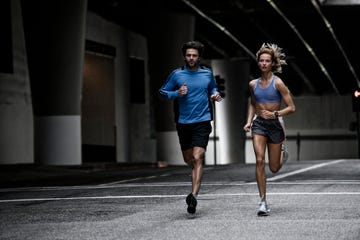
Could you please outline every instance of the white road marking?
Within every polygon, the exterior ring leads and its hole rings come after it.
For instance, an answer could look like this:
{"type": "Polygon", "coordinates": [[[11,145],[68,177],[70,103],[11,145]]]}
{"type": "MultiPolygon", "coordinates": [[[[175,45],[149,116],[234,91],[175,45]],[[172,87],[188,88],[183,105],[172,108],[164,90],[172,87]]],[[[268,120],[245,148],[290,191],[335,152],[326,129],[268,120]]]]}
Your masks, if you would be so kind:
{"type": "MultiPolygon", "coordinates": [[[[111,185],[77,186],[42,187],[16,188],[10,188],[0,189],[0,192],[13,192],[50,191],[73,190],[92,189],[115,188],[161,187],[177,187],[190,186],[191,182],[172,182],[150,183],[123,183],[128,181],[128,180],[117,182],[123,184],[111,185]]],[[[315,169],[344,161],[345,160],[338,160],[315,165],[310,167],[279,175],[268,179],[268,184],[279,185],[317,185],[315,184],[324,185],[359,185],[360,181],[354,180],[317,180],[311,181],[307,180],[292,182],[270,182],[283,178],[315,169]]],[[[64,200],[62,201],[75,200],[91,200],[112,199],[157,198],[181,198],[185,195],[128,195],[126,196],[102,196],[84,197],[36,198],[12,199],[6,199],[0,200],[0,203],[20,202],[39,201],[57,201],[64,200]]],[[[268,195],[360,195],[360,192],[288,192],[286,193],[268,193],[268,195]]],[[[236,182],[203,182],[202,185],[213,186],[241,186],[256,185],[256,182],[249,182],[240,181],[236,182]]],[[[201,197],[241,196],[257,196],[259,193],[237,193],[231,194],[222,193],[220,194],[202,194],[201,197]]],[[[154,178],[152,176],[148,178],[154,178]]]]}
{"type": "MultiPolygon", "coordinates": [[[[12,199],[0,200],[0,203],[29,202],[50,201],[58,201],[81,200],[92,200],[115,199],[135,199],[158,198],[183,198],[187,195],[127,195],[125,196],[103,196],[81,197],[70,197],[38,198],[34,198],[12,199]]],[[[279,192],[275,193],[267,193],[267,195],[287,195],[285,196],[292,195],[360,195],[360,192],[279,192]]],[[[222,193],[220,194],[201,194],[198,199],[200,200],[203,198],[211,197],[242,196],[257,196],[259,193],[222,193]]]]}
{"type": "Polygon", "coordinates": [[[281,174],[278,175],[267,179],[267,181],[273,181],[284,178],[290,176],[305,172],[319,168],[330,165],[334,164],[345,161],[343,160],[335,160],[337,161],[332,161],[319,164],[315,165],[312,166],[307,168],[301,169],[287,173],[281,174]]]}
{"type": "MultiPolygon", "coordinates": [[[[25,192],[48,191],[53,191],[76,190],[106,189],[127,188],[138,188],[142,187],[146,188],[157,187],[184,187],[191,186],[191,182],[154,182],[152,183],[130,183],[114,185],[95,185],[73,186],[60,186],[38,187],[30,187],[8,188],[0,188],[0,193],[13,192],[25,192]]],[[[356,180],[302,180],[300,181],[296,181],[294,182],[290,181],[272,182],[268,182],[267,185],[335,185],[360,185],[360,181],[356,180]]],[[[235,181],[233,182],[203,182],[201,186],[241,186],[256,185],[256,182],[235,181]]]]}

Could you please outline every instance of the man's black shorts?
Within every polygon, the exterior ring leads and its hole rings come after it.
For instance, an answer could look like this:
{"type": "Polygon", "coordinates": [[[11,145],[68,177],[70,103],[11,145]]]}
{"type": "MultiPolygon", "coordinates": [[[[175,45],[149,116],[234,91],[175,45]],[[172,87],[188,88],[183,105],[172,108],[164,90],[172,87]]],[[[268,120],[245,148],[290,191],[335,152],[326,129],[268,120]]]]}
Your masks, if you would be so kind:
{"type": "Polygon", "coordinates": [[[209,138],[209,136],[212,130],[212,127],[210,121],[205,121],[207,122],[203,122],[191,124],[181,124],[177,123],[176,126],[177,131],[181,148],[182,151],[195,147],[201,147],[205,149],[206,149],[208,144],[209,138]]]}
{"type": "Polygon", "coordinates": [[[280,119],[265,119],[261,117],[258,116],[253,120],[251,129],[252,135],[261,135],[267,137],[268,141],[268,142],[276,144],[282,143],[285,139],[285,134],[284,129],[279,120],[280,119]]]}

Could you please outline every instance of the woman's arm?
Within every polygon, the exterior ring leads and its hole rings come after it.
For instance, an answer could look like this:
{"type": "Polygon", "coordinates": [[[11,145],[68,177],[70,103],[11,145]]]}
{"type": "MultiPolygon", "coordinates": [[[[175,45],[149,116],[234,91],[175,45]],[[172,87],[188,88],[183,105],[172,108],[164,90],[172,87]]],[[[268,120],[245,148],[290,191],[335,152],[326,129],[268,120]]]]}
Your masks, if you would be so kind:
{"type": "Polygon", "coordinates": [[[296,108],[294,103],[290,92],[288,88],[280,78],[277,78],[276,85],[277,88],[281,95],[286,107],[278,111],[279,115],[279,117],[282,116],[288,115],[295,112],[296,108]]]}
{"type": "Polygon", "coordinates": [[[248,108],[247,121],[243,129],[248,132],[249,130],[250,132],[252,122],[255,114],[255,103],[253,93],[254,84],[255,84],[254,80],[252,80],[249,84],[250,98],[250,102],[248,108]]]}

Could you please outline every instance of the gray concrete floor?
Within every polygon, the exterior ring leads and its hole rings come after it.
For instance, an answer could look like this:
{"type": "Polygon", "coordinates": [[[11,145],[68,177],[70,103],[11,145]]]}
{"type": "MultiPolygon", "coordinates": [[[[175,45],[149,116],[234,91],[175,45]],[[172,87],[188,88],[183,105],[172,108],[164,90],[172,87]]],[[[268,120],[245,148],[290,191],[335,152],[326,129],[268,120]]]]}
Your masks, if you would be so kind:
{"type": "Polygon", "coordinates": [[[267,196],[271,211],[269,217],[256,217],[259,199],[255,179],[255,165],[236,164],[220,166],[206,166],[196,214],[190,215],[186,213],[185,197],[190,191],[190,169],[185,166],[159,168],[149,165],[144,166],[70,167],[19,166],[3,168],[0,172],[1,177],[0,198],[0,239],[228,239],[360,239],[360,160],[348,160],[308,161],[286,164],[276,176],[268,171],[267,196]]]}

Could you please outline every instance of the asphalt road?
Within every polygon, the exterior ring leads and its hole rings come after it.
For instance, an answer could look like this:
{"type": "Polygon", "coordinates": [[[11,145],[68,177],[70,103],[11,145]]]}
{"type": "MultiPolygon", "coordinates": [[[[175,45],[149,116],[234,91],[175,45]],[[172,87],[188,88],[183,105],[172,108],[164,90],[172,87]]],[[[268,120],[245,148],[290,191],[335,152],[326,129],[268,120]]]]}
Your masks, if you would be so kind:
{"type": "Polygon", "coordinates": [[[99,239],[218,239],[266,239],[289,240],[293,239],[360,240],[360,160],[351,160],[306,161],[298,163],[287,163],[276,176],[268,172],[267,197],[271,209],[270,216],[260,218],[256,215],[259,200],[254,173],[256,167],[252,164],[237,164],[221,166],[206,166],[196,214],[192,215],[187,214],[185,198],[191,189],[190,180],[190,170],[187,166],[159,168],[145,166],[138,168],[92,170],[86,169],[39,169],[12,171],[1,171],[0,192],[0,240],[31,239],[82,239],[86,240],[99,239]]]}

